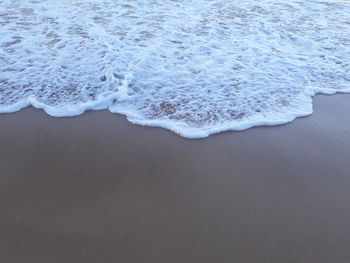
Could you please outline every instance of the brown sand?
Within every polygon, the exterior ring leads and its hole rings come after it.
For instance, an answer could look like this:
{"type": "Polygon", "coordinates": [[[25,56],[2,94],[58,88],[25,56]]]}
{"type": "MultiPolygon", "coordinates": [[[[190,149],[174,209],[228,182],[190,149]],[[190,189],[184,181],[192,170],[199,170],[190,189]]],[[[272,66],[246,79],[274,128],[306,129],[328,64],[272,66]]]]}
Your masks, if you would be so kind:
{"type": "Polygon", "coordinates": [[[142,127],[131,124],[122,117],[105,111],[91,112],[72,118],[52,118],[42,111],[29,108],[14,114],[0,115],[0,263],[106,263],[110,262],[131,263],[207,263],[257,262],[276,263],[350,263],[350,95],[331,96],[316,96],[315,101],[315,113],[310,117],[299,119],[290,124],[276,127],[260,127],[241,132],[228,132],[200,140],[187,140],[163,129],[142,127]]]}

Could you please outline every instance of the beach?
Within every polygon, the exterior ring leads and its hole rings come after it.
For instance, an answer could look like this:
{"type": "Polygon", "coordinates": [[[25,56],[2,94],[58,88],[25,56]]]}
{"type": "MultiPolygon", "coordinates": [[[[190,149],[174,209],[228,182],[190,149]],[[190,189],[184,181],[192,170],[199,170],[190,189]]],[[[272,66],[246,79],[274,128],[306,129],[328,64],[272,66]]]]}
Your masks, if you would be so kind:
{"type": "Polygon", "coordinates": [[[281,126],[257,127],[239,132],[226,132],[195,140],[185,139],[165,129],[138,126],[130,123],[123,116],[106,111],[89,111],[80,116],[68,118],[53,118],[41,110],[30,107],[16,113],[0,115],[0,263],[35,263],[75,263],[110,262],[133,263],[143,262],[158,263],[187,262],[210,263],[215,262],[292,263],[348,263],[350,259],[350,95],[338,94],[331,96],[319,95],[314,98],[314,111],[312,115],[281,126]]]}

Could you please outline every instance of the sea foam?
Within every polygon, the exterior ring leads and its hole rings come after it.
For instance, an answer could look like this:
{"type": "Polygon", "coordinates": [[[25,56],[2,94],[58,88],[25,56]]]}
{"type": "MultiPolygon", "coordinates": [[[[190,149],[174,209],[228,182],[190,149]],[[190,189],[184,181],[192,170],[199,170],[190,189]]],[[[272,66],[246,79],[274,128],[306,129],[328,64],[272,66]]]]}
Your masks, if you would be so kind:
{"type": "Polygon", "coordinates": [[[242,130],[253,126],[282,124],[312,113],[312,96],[318,93],[350,92],[350,3],[345,0],[311,0],[307,1],[261,0],[86,0],[0,0],[0,112],[14,112],[30,105],[43,109],[49,114],[57,117],[78,115],[89,109],[108,109],[112,112],[125,114],[131,122],[143,125],[164,127],[188,138],[198,138],[226,130],[242,130]]]}

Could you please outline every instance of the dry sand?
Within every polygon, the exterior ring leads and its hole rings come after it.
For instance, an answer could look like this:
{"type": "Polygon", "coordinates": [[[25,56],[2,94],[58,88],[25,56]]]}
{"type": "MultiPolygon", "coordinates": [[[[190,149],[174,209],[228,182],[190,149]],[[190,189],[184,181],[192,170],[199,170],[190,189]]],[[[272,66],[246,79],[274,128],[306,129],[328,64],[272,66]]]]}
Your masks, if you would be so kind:
{"type": "Polygon", "coordinates": [[[236,263],[350,263],[350,95],[317,96],[314,100],[315,113],[310,117],[299,119],[290,124],[276,127],[260,127],[241,132],[229,132],[198,140],[187,140],[163,129],[142,127],[131,124],[121,116],[104,111],[89,112],[75,118],[53,118],[39,110],[28,108],[17,113],[0,115],[0,263],[106,263],[110,262],[131,263],[236,263]]]}

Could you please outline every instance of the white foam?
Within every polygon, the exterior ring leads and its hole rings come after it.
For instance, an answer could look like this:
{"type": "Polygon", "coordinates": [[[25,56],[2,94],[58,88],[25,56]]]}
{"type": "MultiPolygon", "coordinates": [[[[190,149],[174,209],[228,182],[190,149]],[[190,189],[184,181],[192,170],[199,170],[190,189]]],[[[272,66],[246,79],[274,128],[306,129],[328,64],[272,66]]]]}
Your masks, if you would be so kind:
{"type": "Polygon", "coordinates": [[[312,96],[318,93],[350,92],[350,2],[342,0],[312,1],[256,0],[247,1],[225,0],[116,0],[34,0],[22,1],[0,0],[0,112],[14,112],[30,105],[43,109],[49,114],[57,117],[78,115],[89,109],[108,109],[112,112],[125,114],[130,121],[142,125],[163,127],[189,138],[198,138],[226,130],[243,130],[253,126],[282,124],[312,113],[312,96]]]}

